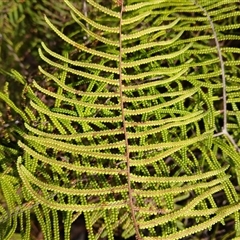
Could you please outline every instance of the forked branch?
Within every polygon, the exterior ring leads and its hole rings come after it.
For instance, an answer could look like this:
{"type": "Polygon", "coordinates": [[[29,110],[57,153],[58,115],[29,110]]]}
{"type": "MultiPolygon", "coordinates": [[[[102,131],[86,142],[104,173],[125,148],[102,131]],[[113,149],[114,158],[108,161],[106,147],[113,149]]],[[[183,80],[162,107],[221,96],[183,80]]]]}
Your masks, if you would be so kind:
{"type": "Polygon", "coordinates": [[[214,24],[207,10],[199,4],[197,0],[194,0],[194,4],[200,8],[204,13],[206,16],[210,24],[213,34],[214,39],[216,46],[218,55],[220,62],[221,71],[222,79],[222,88],[223,94],[222,92],[223,108],[223,122],[222,131],[218,133],[214,134],[214,137],[225,135],[230,141],[238,152],[240,152],[240,149],[233,138],[228,132],[227,125],[227,96],[226,83],[226,79],[225,68],[222,54],[219,42],[217,35],[217,33],[215,29],[214,24]]]}

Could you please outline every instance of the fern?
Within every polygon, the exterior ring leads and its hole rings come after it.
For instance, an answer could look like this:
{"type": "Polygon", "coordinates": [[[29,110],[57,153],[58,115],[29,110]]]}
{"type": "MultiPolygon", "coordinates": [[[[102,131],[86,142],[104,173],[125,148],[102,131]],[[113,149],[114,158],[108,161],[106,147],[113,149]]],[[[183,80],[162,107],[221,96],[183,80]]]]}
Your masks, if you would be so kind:
{"type": "Polygon", "coordinates": [[[70,228],[77,216],[84,214],[89,239],[113,239],[118,233],[125,239],[135,235],[137,239],[181,239],[200,235],[205,229],[209,230],[218,223],[224,224],[229,216],[235,221],[233,233],[238,238],[240,234],[239,204],[238,193],[234,186],[238,185],[240,160],[238,142],[239,130],[239,73],[238,48],[227,46],[223,43],[240,39],[234,32],[240,25],[236,20],[239,16],[238,1],[176,0],[170,2],[159,0],[144,1],[120,0],[105,6],[101,1],[86,0],[96,17],[91,19],[80,11],[69,0],[63,0],[70,10],[72,18],[86,34],[81,43],[75,35],[67,36],[45,16],[46,23],[68,46],[68,51],[54,52],[44,42],[39,52],[41,59],[56,70],[52,72],[39,66],[39,70],[51,87],[46,88],[36,81],[24,88],[31,104],[23,111],[17,108],[6,95],[1,93],[0,97],[18,112],[24,120],[26,129],[18,131],[22,138],[17,143],[24,153],[17,159],[17,169],[20,179],[13,181],[6,169],[1,175],[1,188],[7,203],[7,210],[1,207],[1,223],[8,227],[1,230],[1,239],[10,239],[16,228],[17,222],[20,222],[23,239],[30,239],[30,211],[34,212],[40,224],[45,239],[59,239],[59,212],[61,212],[64,225],[65,240],[70,238],[70,228]],[[12,190],[20,187],[22,198],[18,197],[12,190]],[[221,195],[225,202],[218,202],[217,195],[221,195]]]}

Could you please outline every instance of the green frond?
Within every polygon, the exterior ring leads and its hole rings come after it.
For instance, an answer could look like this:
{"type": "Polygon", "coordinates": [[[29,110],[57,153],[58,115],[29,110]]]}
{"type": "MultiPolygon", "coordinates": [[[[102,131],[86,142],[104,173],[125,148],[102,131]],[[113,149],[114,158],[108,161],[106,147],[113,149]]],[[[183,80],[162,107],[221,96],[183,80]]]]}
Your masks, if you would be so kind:
{"type": "Polygon", "coordinates": [[[238,186],[240,182],[239,128],[240,124],[239,93],[239,49],[235,42],[239,40],[239,11],[238,1],[196,0],[158,0],[140,1],[136,0],[104,1],[86,0],[90,14],[80,10],[72,1],[63,0],[72,20],[63,27],[45,14],[44,20],[64,46],[57,51],[43,41],[38,52],[44,64],[38,68],[43,80],[33,80],[31,85],[14,70],[11,74],[25,86],[24,95],[28,100],[24,110],[18,108],[7,93],[0,93],[0,97],[21,117],[23,123],[18,144],[19,150],[15,174],[20,176],[11,178],[4,154],[4,147],[0,147],[0,165],[4,170],[0,175],[1,192],[7,208],[0,207],[0,222],[7,226],[14,226],[0,236],[10,238],[19,225],[25,240],[30,238],[30,219],[33,212],[41,226],[44,239],[60,239],[59,212],[64,222],[64,237],[69,240],[71,224],[83,213],[89,239],[114,239],[116,235],[127,238],[135,235],[137,239],[202,239],[202,232],[218,229],[218,224],[230,221],[234,227],[231,231],[236,237],[240,236],[240,226],[238,186]],[[69,30],[70,23],[76,26],[76,31],[69,30]],[[16,186],[20,189],[22,196],[16,195],[16,186]]]}
{"type": "Polygon", "coordinates": [[[120,19],[121,15],[120,17],[120,13],[118,13],[107,8],[99,4],[92,0],[87,0],[88,2],[89,3],[94,7],[98,9],[102,12],[110,16],[120,19]]]}
{"type": "MultiPolygon", "coordinates": [[[[88,63],[77,61],[73,61],[70,59],[63,57],[63,56],[52,51],[48,48],[47,47],[44,43],[41,43],[44,50],[49,54],[57,59],[62,60],[60,61],[66,62],[72,65],[78,66],[80,67],[91,68],[103,71],[108,72],[118,73],[118,69],[117,68],[109,67],[97,64],[92,63],[88,63]]],[[[39,54],[42,59],[46,61],[49,59],[45,57],[40,47],[39,52],[39,54]]]]}
{"type": "Polygon", "coordinates": [[[226,169],[227,168],[223,168],[221,169],[215,170],[197,175],[192,176],[180,177],[146,177],[136,176],[132,174],[131,175],[131,179],[136,182],[141,182],[145,183],[149,182],[153,183],[170,182],[178,182],[195,181],[200,180],[202,179],[211,177],[225,171],[226,169]]]}
{"type": "Polygon", "coordinates": [[[101,57],[106,58],[110,60],[113,60],[118,61],[118,57],[117,55],[109,54],[102,52],[98,51],[88,48],[85,46],[74,41],[67,37],[52,24],[49,19],[45,16],[45,19],[48,25],[52,28],[55,33],[65,41],[78,49],[80,50],[78,51],[82,51],[101,57]]]}
{"type": "MultiPolygon", "coordinates": [[[[84,14],[83,14],[72,5],[68,0],[64,0],[64,1],[75,14],[83,20],[87,22],[89,24],[97,29],[112,33],[119,33],[119,28],[117,27],[111,27],[100,24],[96,23],[98,22],[93,21],[90,19],[84,16],[84,14]]],[[[104,9],[105,11],[105,8],[104,9]]]]}
{"type": "Polygon", "coordinates": [[[130,68],[139,66],[145,64],[147,64],[161,60],[170,59],[175,58],[182,54],[192,46],[191,42],[190,44],[189,44],[180,50],[175,52],[169,53],[171,54],[160,55],[139,60],[130,62],[122,62],[122,67],[125,68],[130,68]]]}

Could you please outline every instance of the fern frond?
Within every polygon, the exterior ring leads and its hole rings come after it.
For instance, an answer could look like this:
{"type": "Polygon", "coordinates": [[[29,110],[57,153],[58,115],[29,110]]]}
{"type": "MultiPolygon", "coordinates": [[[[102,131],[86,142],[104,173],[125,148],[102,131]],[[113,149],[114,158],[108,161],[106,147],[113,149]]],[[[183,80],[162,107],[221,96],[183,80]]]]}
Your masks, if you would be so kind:
{"type": "MultiPolygon", "coordinates": [[[[143,2],[119,0],[110,6],[91,0],[86,1],[97,16],[94,20],[83,14],[70,1],[65,0],[75,24],[86,34],[88,41],[66,34],[45,15],[45,21],[70,50],[54,52],[44,42],[38,54],[45,63],[55,69],[55,73],[44,67],[38,67],[50,87],[46,88],[36,81],[26,88],[30,104],[25,112],[19,111],[5,95],[0,96],[12,106],[24,119],[26,130],[18,144],[25,153],[17,160],[17,169],[23,184],[23,191],[27,200],[35,203],[33,209],[43,229],[43,234],[46,239],[59,238],[59,229],[57,211],[63,212],[66,220],[65,236],[69,236],[69,229],[75,215],[84,214],[89,239],[114,239],[115,233],[127,238],[135,234],[137,239],[182,239],[189,236],[201,238],[201,232],[227,220],[227,217],[234,219],[236,236],[240,235],[239,199],[235,186],[239,178],[239,166],[240,159],[237,140],[240,120],[238,101],[239,66],[239,49],[227,46],[226,42],[240,40],[236,32],[240,26],[235,19],[240,15],[236,12],[229,12],[237,8],[237,1],[229,1],[186,0],[178,1],[152,0],[143,2]],[[225,207],[220,205],[217,194],[223,196],[225,207]],[[186,219],[192,219],[191,225],[186,219]],[[35,120],[41,124],[34,124],[35,120]]],[[[5,193],[11,212],[17,207],[6,189],[5,193]]]]}

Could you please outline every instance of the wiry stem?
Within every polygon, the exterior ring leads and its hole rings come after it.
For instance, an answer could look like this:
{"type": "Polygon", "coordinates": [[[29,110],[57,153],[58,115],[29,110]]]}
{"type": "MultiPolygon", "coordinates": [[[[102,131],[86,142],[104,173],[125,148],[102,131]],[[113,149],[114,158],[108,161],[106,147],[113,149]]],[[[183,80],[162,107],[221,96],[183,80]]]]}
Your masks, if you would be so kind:
{"type": "MultiPolygon", "coordinates": [[[[88,9],[87,5],[86,0],[82,0],[83,7],[81,8],[83,8],[83,12],[86,18],[87,16],[88,18],[88,9]]],[[[86,25],[87,29],[89,29],[89,25],[87,22],[86,25]]]]}
{"type": "Polygon", "coordinates": [[[120,7],[121,9],[120,14],[119,33],[119,86],[120,90],[121,108],[122,114],[123,130],[125,138],[125,142],[126,150],[125,155],[126,153],[126,157],[127,163],[126,161],[127,169],[127,174],[129,202],[130,209],[134,226],[136,235],[136,239],[140,240],[141,238],[138,225],[136,219],[135,212],[135,208],[133,200],[132,189],[131,190],[130,170],[130,154],[128,140],[127,133],[127,129],[124,111],[123,91],[122,71],[122,39],[121,35],[122,31],[122,20],[124,9],[124,3],[123,5],[124,0],[119,0],[121,1],[117,1],[117,3],[120,7]]]}
{"type": "Polygon", "coordinates": [[[222,96],[223,102],[223,124],[222,131],[216,134],[214,134],[215,137],[223,135],[225,135],[230,141],[234,146],[239,153],[240,151],[240,150],[233,138],[228,132],[227,125],[227,102],[226,83],[225,68],[223,59],[219,42],[215,28],[212,20],[206,9],[204,9],[200,4],[199,5],[197,0],[195,0],[194,3],[197,6],[203,11],[207,18],[209,22],[213,32],[214,39],[216,46],[220,63],[222,79],[222,86],[223,92],[222,96]]]}

